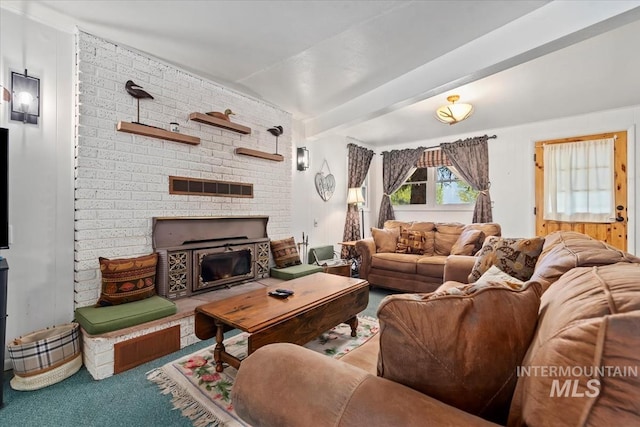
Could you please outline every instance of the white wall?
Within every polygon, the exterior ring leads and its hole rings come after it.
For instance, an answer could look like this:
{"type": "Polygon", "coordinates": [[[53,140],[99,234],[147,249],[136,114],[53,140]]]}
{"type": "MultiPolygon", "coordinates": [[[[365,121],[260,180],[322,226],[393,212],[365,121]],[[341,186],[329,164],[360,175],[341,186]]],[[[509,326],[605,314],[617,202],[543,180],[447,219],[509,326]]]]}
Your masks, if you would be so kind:
{"type": "Polygon", "coordinates": [[[148,56],[80,31],[78,37],[78,106],[75,225],[75,300],[77,307],[94,304],[100,293],[99,257],[116,258],[146,254],[152,251],[152,217],[269,215],[268,234],[273,239],[291,236],[292,122],[290,113],[248,97],[148,56]],[[145,99],[140,102],[140,122],[167,129],[170,122],[179,122],[181,133],[198,137],[202,140],[198,146],[116,132],[117,121],[136,121],[136,101],[125,90],[125,82],[131,79],[154,96],[153,100],[145,99]],[[254,198],[169,195],[169,175],[254,184],[254,198]],[[246,135],[187,120],[190,112],[224,111],[227,107],[234,111],[233,121],[252,128],[251,135],[246,135]],[[234,154],[235,147],[244,147],[274,154],[277,140],[266,130],[275,125],[283,125],[284,133],[279,137],[278,150],[285,158],[284,163],[234,154]]]}
{"type": "MultiPolygon", "coordinates": [[[[636,166],[640,160],[640,150],[634,149],[639,140],[635,129],[640,121],[640,106],[626,108],[499,129],[489,129],[471,134],[457,135],[446,140],[437,139],[420,141],[398,146],[381,147],[375,150],[379,153],[386,150],[423,146],[427,147],[479,135],[497,135],[497,139],[490,139],[488,143],[491,187],[490,194],[494,203],[493,220],[501,224],[504,237],[535,236],[535,217],[533,213],[535,202],[534,162],[533,158],[535,141],[624,130],[628,131],[628,158],[627,162],[629,199],[628,204],[628,250],[635,253],[640,237],[636,225],[640,219],[636,203],[640,196],[639,189],[635,184],[640,172],[636,166]]],[[[472,212],[397,211],[397,218],[405,220],[422,220],[471,222],[472,212]]],[[[375,203],[379,206],[382,193],[381,177],[382,173],[380,158],[372,170],[377,181],[375,203]]]]}
{"type": "MultiPolygon", "coordinates": [[[[7,341],[35,330],[71,321],[73,317],[73,91],[73,36],[1,9],[0,18],[0,84],[10,88],[11,71],[23,71],[27,67],[29,75],[40,78],[41,92],[41,116],[37,126],[9,120],[10,104],[0,102],[0,126],[9,128],[9,186],[9,210],[13,241],[9,250],[0,251],[0,255],[7,258],[9,266],[7,341]]],[[[0,355],[6,355],[3,348],[0,355]]]]}

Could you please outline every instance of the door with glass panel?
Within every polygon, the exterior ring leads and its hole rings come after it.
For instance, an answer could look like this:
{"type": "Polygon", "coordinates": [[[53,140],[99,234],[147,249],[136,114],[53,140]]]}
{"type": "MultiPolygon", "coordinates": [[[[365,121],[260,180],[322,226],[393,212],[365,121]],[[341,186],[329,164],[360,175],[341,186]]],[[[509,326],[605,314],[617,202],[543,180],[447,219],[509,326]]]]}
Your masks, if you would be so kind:
{"type": "Polygon", "coordinates": [[[627,251],[627,131],[616,132],[536,142],[535,146],[536,226],[536,235],[543,236],[559,230],[577,231],[606,242],[617,248],[627,251]]]}

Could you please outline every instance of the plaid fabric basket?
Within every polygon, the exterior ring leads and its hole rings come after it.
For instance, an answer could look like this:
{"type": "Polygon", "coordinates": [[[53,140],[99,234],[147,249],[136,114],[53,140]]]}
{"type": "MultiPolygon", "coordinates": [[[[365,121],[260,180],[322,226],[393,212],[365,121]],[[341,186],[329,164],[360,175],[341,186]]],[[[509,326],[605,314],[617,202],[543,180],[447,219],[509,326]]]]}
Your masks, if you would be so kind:
{"type": "Polygon", "coordinates": [[[81,352],[81,345],[79,324],[74,322],[36,331],[13,340],[7,347],[15,375],[21,377],[30,377],[48,372],[74,360],[81,352]]]}

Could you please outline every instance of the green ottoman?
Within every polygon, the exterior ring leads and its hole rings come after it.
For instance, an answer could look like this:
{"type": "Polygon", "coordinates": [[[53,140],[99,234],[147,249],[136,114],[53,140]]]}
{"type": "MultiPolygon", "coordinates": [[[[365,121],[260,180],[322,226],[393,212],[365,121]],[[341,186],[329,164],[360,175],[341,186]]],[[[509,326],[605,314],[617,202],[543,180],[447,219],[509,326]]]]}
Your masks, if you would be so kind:
{"type": "Polygon", "coordinates": [[[76,320],[89,335],[96,335],[133,326],[172,315],[178,311],[175,303],[166,299],[156,295],[142,300],[113,306],[101,307],[82,307],[75,310],[75,316],[76,320]]]}
{"type": "Polygon", "coordinates": [[[319,272],[323,272],[323,268],[320,266],[308,264],[301,264],[292,266],[288,267],[282,268],[271,267],[270,272],[271,277],[273,277],[285,280],[289,280],[301,277],[315,273],[319,272]]]}

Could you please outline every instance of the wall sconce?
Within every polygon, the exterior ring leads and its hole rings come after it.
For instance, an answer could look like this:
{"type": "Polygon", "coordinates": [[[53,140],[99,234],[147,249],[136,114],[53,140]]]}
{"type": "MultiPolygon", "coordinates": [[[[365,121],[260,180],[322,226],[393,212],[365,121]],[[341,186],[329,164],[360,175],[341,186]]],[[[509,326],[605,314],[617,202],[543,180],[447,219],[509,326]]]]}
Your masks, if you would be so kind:
{"type": "Polygon", "coordinates": [[[300,147],[298,148],[297,149],[297,170],[299,171],[303,171],[309,168],[309,151],[305,148],[307,147],[300,147]]]}
{"type": "Polygon", "coordinates": [[[27,75],[27,70],[25,69],[24,74],[13,72],[11,74],[11,91],[12,95],[11,100],[11,120],[20,121],[24,123],[37,124],[40,113],[40,79],[27,75]]]}
{"type": "Polygon", "coordinates": [[[436,111],[436,118],[442,122],[451,125],[455,124],[469,117],[473,111],[473,106],[470,104],[456,104],[455,102],[459,100],[459,95],[452,95],[446,98],[452,104],[440,107],[436,111]]]}
{"type": "MultiPolygon", "coordinates": [[[[356,187],[352,188],[348,188],[347,204],[362,205],[365,203],[365,199],[361,187],[356,187]]],[[[362,206],[360,209],[361,210],[362,220],[361,224],[363,240],[365,238],[364,225],[364,210],[362,206]]]]}

